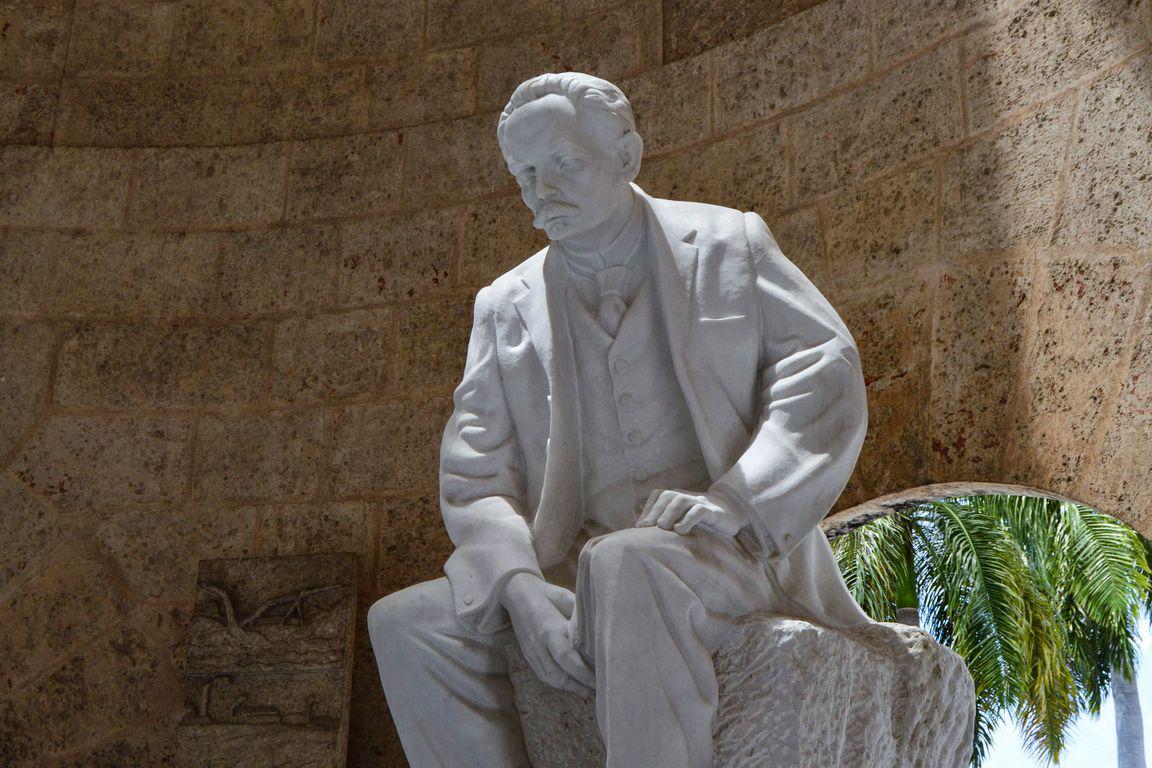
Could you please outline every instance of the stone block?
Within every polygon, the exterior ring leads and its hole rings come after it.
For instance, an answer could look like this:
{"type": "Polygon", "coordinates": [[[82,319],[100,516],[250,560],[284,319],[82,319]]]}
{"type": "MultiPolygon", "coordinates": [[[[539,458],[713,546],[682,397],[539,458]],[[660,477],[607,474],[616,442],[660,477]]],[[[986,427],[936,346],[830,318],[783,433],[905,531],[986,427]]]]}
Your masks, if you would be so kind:
{"type": "Polygon", "coordinates": [[[899,3],[875,3],[869,11],[874,20],[878,58],[882,65],[924,48],[944,37],[958,34],[966,30],[988,25],[1000,19],[1005,13],[1026,0],[905,0],[899,3]]]}
{"type": "Polygon", "coordinates": [[[1071,117],[1072,99],[1065,98],[1019,124],[950,155],[943,165],[941,200],[941,250],[954,258],[976,251],[1047,245],[1055,214],[1058,178],[1065,152],[1071,117]]]}
{"type": "Polygon", "coordinates": [[[671,62],[707,51],[746,37],[761,29],[774,25],[817,4],[822,0],[762,0],[752,3],[714,3],[707,0],[664,0],[664,56],[666,61],[671,62]]]}
{"type": "Polygon", "coordinates": [[[837,292],[868,286],[878,286],[916,272],[932,263],[936,256],[936,175],[932,168],[921,167],[892,176],[843,194],[827,202],[822,208],[826,213],[829,270],[837,292]]]}
{"type": "Polygon", "coordinates": [[[408,203],[420,207],[458,201],[509,191],[515,187],[514,179],[508,171],[497,141],[496,132],[497,114],[482,114],[471,117],[419,126],[403,132],[404,153],[403,186],[408,203]]]}
{"type": "Polygon", "coordinates": [[[169,4],[140,3],[121,0],[80,0],[75,6],[67,50],[66,74],[73,77],[103,74],[145,76],[163,73],[166,66],[174,19],[174,7],[169,4]]]}
{"type": "Polygon", "coordinates": [[[388,212],[399,207],[401,192],[401,137],[398,133],[385,132],[303,142],[296,146],[289,173],[288,219],[299,220],[388,212]]]}
{"type": "Polygon", "coordinates": [[[357,591],[356,557],[352,554],[319,555],[203,561],[199,570],[196,608],[191,622],[188,661],[185,671],[185,714],[179,725],[176,765],[180,768],[206,768],[224,763],[240,766],[264,764],[291,766],[344,764],[349,724],[349,696],[352,680],[357,591]]]}
{"type": "Polygon", "coordinates": [[[206,233],[180,233],[168,234],[33,230],[2,230],[0,234],[0,304],[12,313],[39,316],[105,317],[142,316],[185,316],[210,314],[220,308],[215,296],[216,262],[220,250],[217,235],[206,233]]]}
{"type": "Polygon", "coordinates": [[[0,322],[0,388],[0,456],[6,455],[18,445],[22,437],[39,415],[46,402],[46,394],[49,383],[50,369],[56,336],[48,323],[31,321],[23,322],[0,322]]]}
{"type": "Polygon", "coordinates": [[[367,100],[364,71],[362,67],[345,67],[254,77],[250,98],[253,118],[250,125],[242,121],[240,125],[254,133],[259,141],[335,136],[364,130],[367,100]]]}
{"type": "Polygon", "coordinates": [[[752,128],[710,144],[693,148],[643,165],[637,184],[656,197],[703,202],[757,212],[766,215],[787,207],[789,197],[787,183],[787,162],[781,126],[777,123],[752,128]]]}
{"type": "Polygon", "coordinates": [[[369,98],[368,125],[373,130],[402,127],[465,116],[471,112],[475,98],[474,72],[476,55],[474,50],[465,48],[419,55],[381,65],[369,67],[367,71],[367,90],[369,98]]]}
{"type": "Polygon", "coordinates": [[[376,529],[376,517],[374,505],[366,502],[333,502],[313,504],[280,504],[252,511],[259,516],[259,537],[256,547],[257,554],[269,556],[303,555],[325,553],[355,553],[358,560],[359,583],[365,587],[360,596],[362,600],[372,600],[374,595],[368,593],[368,588],[374,581],[375,544],[373,534],[376,529]]]}
{"type": "Polygon", "coordinates": [[[1152,139],[1152,111],[1148,107],[1148,94],[1152,92],[1152,56],[1144,56],[1123,70],[1093,84],[1085,94],[1072,147],[1071,164],[1063,210],[1056,234],[1057,244],[1103,244],[1145,248],[1152,247],[1152,139]]]}
{"type": "Polygon", "coordinates": [[[441,517],[438,497],[433,495],[405,499],[395,498],[381,502],[381,522],[379,535],[376,582],[378,594],[385,595],[416,583],[442,577],[444,564],[454,549],[441,517]]]}
{"type": "Polygon", "coordinates": [[[119,408],[124,407],[197,407],[258,401],[264,394],[268,352],[272,329],[269,324],[191,326],[166,323],[97,324],[88,323],[71,326],[64,333],[57,366],[54,403],[71,407],[119,408]]]}
{"type": "Polygon", "coordinates": [[[54,663],[67,659],[69,654],[113,625],[126,609],[126,597],[115,574],[101,560],[71,545],[57,551],[51,560],[37,564],[36,576],[25,581],[23,588],[0,604],[6,618],[0,625],[0,690],[8,695],[18,686],[42,673],[54,663]]]}
{"type": "Polygon", "coordinates": [[[723,132],[770,117],[782,111],[794,108],[859,77],[869,69],[870,40],[867,8],[854,0],[829,0],[716,50],[716,95],[715,110],[717,130],[723,132]]]}
{"type": "Polygon", "coordinates": [[[929,360],[930,350],[926,340],[930,337],[931,315],[928,286],[916,275],[910,274],[901,279],[889,281],[877,289],[869,289],[837,299],[838,311],[859,348],[866,385],[883,387],[900,381],[929,360]]]}
{"type": "Polygon", "coordinates": [[[372,58],[396,58],[410,53],[422,46],[425,0],[396,0],[383,4],[375,0],[319,0],[319,24],[316,42],[316,56],[327,61],[372,58]]]}
{"type": "Polygon", "coordinates": [[[263,230],[251,230],[223,235],[219,273],[220,302],[227,313],[258,314],[303,311],[314,311],[332,306],[335,300],[337,280],[338,239],[335,226],[314,225],[301,227],[279,227],[263,230]]]}
{"type": "Polygon", "coordinates": [[[0,5],[0,27],[6,31],[0,38],[0,77],[14,81],[55,78],[62,72],[74,2],[70,0],[20,0],[0,5]]]}
{"type": "Polygon", "coordinates": [[[829,272],[826,268],[819,216],[815,208],[798,209],[788,214],[772,215],[767,223],[783,254],[791,261],[826,295],[829,288],[829,272]]]}
{"type": "Polygon", "coordinates": [[[340,409],[335,419],[332,482],[332,492],[339,496],[356,496],[392,492],[421,493],[433,491],[438,487],[439,452],[441,437],[451,411],[451,399],[446,396],[420,403],[396,402],[350,406],[340,409]]]}
{"type": "Polygon", "coordinates": [[[0,148],[0,225],[6,226],[111,228],[121,226],[124,220],[133,154],[118,150],[9,146],[0,148]]]}
{"type": "Polygon", "coordinates": [[[895,69],[869,84],[834,97],[790,118],[788,127],[795,166],[795,182],[800,201],[858,182],[887,168],[903,165],[942,147],[957,142],[962,135],[960,103],[955,74],[956,51],[954,45],[945,45],[895,69]]]}
{"type": "Polygon", "coordinates": [[[1103,257],[1088,253],[1053,256],[1041,274],[1035,337],[1026,357],[1026,378],[1019,394],[1021,407],[1018,420],[1008,426],[1011,435],[1005,463],[1014,478],[1026,478],[1048,490],[1066,494],[1079,483],[1106,416],[1102,406],[1117,383],[1115,371],[1123,364],[1136,303],[1148,279],[1148,266],[1119,255],[1103,257]]]}
{"type": "Polygon", "coordinates": [[[98,507],[157,502],[170,502],[186,493],[190,466],[189,445],[192,421],[185,417],[153,417],[56,414],[47,419],[15,458],[11,471],[32,490],[62,508],[70,511],[98,507]]]}
{"type": "Polygon", "coordinates": [[[435,210],[349,223],[342,228],[339,285],[339,300],[343,307],[425,297],[439,293],[451,284],[451,268],[457,248],[457,221],[450,210],[435,210]]]}
{"type": "Polygon", "coordinates": [[[518,194],[468,205],[460,211],[460,248],[459,285],[477,289],[492,282],[495,278],[519,264],[548,244],[547,236],[533,227],[531,213],[518,194]]]}
{"type": "Polygon", "coordinates": [[[914,363],[896,379],[875,382],[868,390],[868,430],[861,452],[851,476],[838,502],[846,506],[863,503],[887,493],[928,483],[929,407],[929,360],[921,360],[914,363]]]}
{"type": "Polygon", "coordinates": [[[1152,37],[1149,0],[1097,0],[1087,3],[1066,3],[1059,0],[1030,0],[997,26],[978,32],[965,41],[963,76],[965,80],[969,115],[973,129],[980,130],[1024,106],[1046,98],[1072,86],[1080,79],[1148,44],[1152,37]]]}
{"type": "Polygon", "coordinates": [[[445,47],[459,46],[487,38],[500,37],[513,37],[559,25],[564,10],[561,0],[428,0],[427,38],[432,44],[445,47]]]}
{"type": "MultiPolygon", "coordinates": [[[[895,624],[872,624],[845,630],[830,629],[796,619],[755,612],[739,619],[713,652],[719,687],[719,703],[714,728],[716,768],[756,765],[819,768],[826,766],[868,766],[962,768],[970,763],[975,704],[973,681],[961,658],[919,629],[895,624]]],[[[524,725],[526,747],[534,768],[590,768],[603,765],[606,757],[596,727],[593,700],[541,684],[514,643],[507,648],[515,699],[524,725]]]]}
{"type": "Polygon", "coordinates": [[[241,0],[195,0],[178,5],[172,44],[171,65],[176,71],[199,72],[225,71],[230,73],[247,69],[307,68],[309,62],[314,31],[315,0],[278,0],[274,3],[252,3],[241,0]]]}
{"type": "Polygon", "coordinates": [[[264,413],[204,417],[199,427],[197,466],[198,493],[205,499],[215,501],[252,501],[315,496],[322,491],[326,470],[327,449],[326,430],[327,414],[323,411],[278,410],[264,413]]]}
{"type": "Polygon", "coordinates": [[[52,143],[53,124],[56,113],[59,94],[58,86],[54,84],[30,83],[30,84],[0,81],[0,145],[47,145],[52,143]]]}
{"type": "Polygon", "coordinates": [[[13,584],[26,580],[35,574],[37,565],[45,561],[54,547],[63,539],[65,526],[55,509],[38,498],[12,476],[0,476],[0,525],[5,532],[5,546],[0,549],[0,595],[9,593],[13,584]]]}
{"type": "Polygon", "coordinates": [[[1001,257],[993,262],[953,266],[937,281],[933,293],[933,360],[929,432],[931,436],[929,476],[935,481],[1001,477],[1003,473],[1000,458],[1010,438],[1005,430],[1015,414],[1012,400],[1021,380],[1026,344],[1034,324],[1037,296],[1034,280],[1032,257],[1001,257]]]}
{"type": "Polygon", "coordinates": [[[516,86],[528,78],[547,72],[580,71],[610,80],[616,84],[641,70],[640,31],[643,9],[636,4],[591,20],[581,20],[547,32],[518,36],[480,46],[478,57],[477,109],[502,111],[516,86]]]}
{"type": "Polygon", "coordinates": [[[127,508],[110,513],[95,533],[95,538],[117,564],[124,578],[139,596],[180,604],[193,588],[197,563],[203,558],[238,557],[252,554],[255,513],[249,508],[234,509],[192,504],[168,505],[127,508]]]}
{"type": "Polygon", "coordinates": [[[701,56],[666,66],[652,69],[618,84],[631,103],[637,122],[637,129],[644,142],[644,157],[650,158],[681,146],[702,140],[709,134],[712,104],[711,85],[711,57],[701,56]]]}
{"type": "Polygon", "coordinates": [[[381,392],[387,384],[389,345],[394,336],[392,317],[387,309],[382,308],[286,319],[277,325],[274,348],[272,393],[274,397],[292,401],[352,396],[381,392]]]}
{"type": "Polygon", "coordinates": [[[473,314],[473,296],[469,296],[412,304],[398,308],[397,357],[397,385],[400,391],[423,394],[442,392],[451,393],[459,381],[463,372],[473,314]]]}
{"type": "Polygon", "coordinates": [[[165,229],[184,227],[221,227],[270,223],[280,219],[283,211],[285,173],[287,161],[285,145],[274,144],[219,148],[180,148],[146,151],[139,159],[139,181],[128,215],[130,224],[165,229]]]}

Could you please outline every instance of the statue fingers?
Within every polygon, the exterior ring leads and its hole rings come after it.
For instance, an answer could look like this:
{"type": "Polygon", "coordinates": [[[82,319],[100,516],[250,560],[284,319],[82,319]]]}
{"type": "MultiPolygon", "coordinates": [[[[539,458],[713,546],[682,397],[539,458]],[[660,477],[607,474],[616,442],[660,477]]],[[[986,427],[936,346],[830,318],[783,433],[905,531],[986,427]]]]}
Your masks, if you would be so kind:
{"type": "Polygon", "coordinates": [[[553,658],[566,675],[579,684],[581,688],[592,691],[595,687],[595,675],[577,651],[566,642],[562,645],[557,642],[557,647],[553,648],[553,658]]]}
{"type": "Polygon", "coordinates": [[[688,512],[690,508],[696,504],[695,499],[681,494],[676,494],[674,498],[666,505],[656,522],[659,527],[666,530],[672,530],[673,526],[688,512]]]}
{"type": "Polygon", "coordinates": [[[707,508],[699,504],[695,504],[687,511],[673,527],[672,530],[678,534],[683,535],[687,534],[704,518],[707,508]]]}
{"type": "Polygon", "coordinates": [[[659,492],[655,500],[650,506],[644,515],[637,521],[636,526],[641,527],[655,525],[667,507],[679,494],[674,491],[668,490],[664,490],[659,492]]]}

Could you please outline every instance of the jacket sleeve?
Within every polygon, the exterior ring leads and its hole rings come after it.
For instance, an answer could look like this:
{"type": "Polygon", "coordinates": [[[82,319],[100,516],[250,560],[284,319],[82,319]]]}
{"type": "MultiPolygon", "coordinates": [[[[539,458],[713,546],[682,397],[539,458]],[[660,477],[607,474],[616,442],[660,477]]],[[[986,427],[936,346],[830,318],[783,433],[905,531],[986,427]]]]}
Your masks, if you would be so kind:
{"type": "Polygon", "coordinates": [[[508,615],[499,601],[504,585],[513,574],[525,571],[541,575],[525,510],[524,459],[508,409],[496,356],[495,325],[487,287],[477,294],[464,374],[453,395],[454,409],[443,433],[440,454],[440,504],[447,531],[456,548],[443,568],[451,584],[456,615],[462,624],[478,632],[491,633],[508,626],[508,615]]]}
{"type": "Polygon", "coordinates": [[[858,348],[842,320],[821,293],[795,265],[784,256],[761,216],[750,212],[744,215],[746,232],[755,274],[755,288],[760,326],[760,414],[751,441],[736,463],[708,489],[720,504],[742,513],[748,523],[737,537],[760,559],[771,563],[785,558],[822,521],[845,487],[859,455],[867,427],[867,401],[858,348]]]}

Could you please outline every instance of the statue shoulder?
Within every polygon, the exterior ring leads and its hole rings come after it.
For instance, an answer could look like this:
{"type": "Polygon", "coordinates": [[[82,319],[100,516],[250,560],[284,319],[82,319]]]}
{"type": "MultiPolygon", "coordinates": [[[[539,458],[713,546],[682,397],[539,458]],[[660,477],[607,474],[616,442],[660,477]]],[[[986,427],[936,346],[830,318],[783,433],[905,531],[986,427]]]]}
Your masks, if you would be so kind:
{"type": "Polygon", "coordinates": [[[532,272],[538,272],[542,270],[543,262],[548,250],[548,246],[544,246],[531,256],[499,276],[486,286],[482,290],[487,300],[498,306],[504,304],[523,291],[524,278],[532,272]]]}
{"type": "Polygon", "coordinates": [[[745,248],[747,244],[744,212],[736,208],[699,202],[651,198],[653,210],[666,230],[694,232],[693,242],[702,248],[719,245],[722,251],[745,248]]]}

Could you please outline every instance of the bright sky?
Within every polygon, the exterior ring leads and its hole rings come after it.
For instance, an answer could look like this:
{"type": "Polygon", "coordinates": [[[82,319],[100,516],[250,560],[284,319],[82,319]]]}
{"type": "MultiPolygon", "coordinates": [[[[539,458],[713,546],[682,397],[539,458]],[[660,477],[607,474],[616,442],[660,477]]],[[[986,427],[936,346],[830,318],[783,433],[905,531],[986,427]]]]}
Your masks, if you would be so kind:
{"type": "MultiPolygon", "coordinates": [[[[1067,753],[1060,763],[1060,768],[1111,768],[1116,766],[1116,747],[1113,704],[1110,698],[1103,705],[1100,717],[1096,719],[1082,719],[1074,725],[1069,736],[1067,753]]],[[[1005,720],[995,733],[991,752],[983,768],[1039,768],[1047,764],[1031,758],[1024,748],[1013,723],[1005,720]]],[[[1140,640],[1142,660],[1137,677],[1144,722],[1145,746],[1152,766],[1152,633],[1145,622],[1140,640]]]]}

